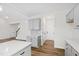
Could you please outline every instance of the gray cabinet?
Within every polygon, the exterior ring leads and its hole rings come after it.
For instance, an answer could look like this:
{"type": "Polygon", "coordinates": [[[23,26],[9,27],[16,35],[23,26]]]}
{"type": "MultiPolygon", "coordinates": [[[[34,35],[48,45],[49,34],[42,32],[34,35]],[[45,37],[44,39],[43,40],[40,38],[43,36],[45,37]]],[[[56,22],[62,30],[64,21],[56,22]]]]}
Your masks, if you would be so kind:
{"type": "Polygon", "coordinates": [[[65,54],[65,56],[79,56],[79,52],[78,52],[73,48],[75,47],[73,47],[68,43],[66,42],[65,54]]]}

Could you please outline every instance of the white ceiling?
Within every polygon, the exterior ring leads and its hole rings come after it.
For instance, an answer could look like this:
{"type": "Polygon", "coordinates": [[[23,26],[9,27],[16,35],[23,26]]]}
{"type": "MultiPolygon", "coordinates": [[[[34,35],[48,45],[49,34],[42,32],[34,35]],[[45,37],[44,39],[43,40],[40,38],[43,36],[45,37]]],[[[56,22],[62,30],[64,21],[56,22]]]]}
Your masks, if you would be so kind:
{"type": "Polygon", "coordinates": [[[33,16],[40,15],[48,13],[54,13],[62,11],[63,12],[69,11],[75,4],[76,3],[2,3],[0,4],[3,8],[3,11],[1,12],[0,13],[1,18],[3,16],[4,17],[5,16],[14,17],[17,18],[15,17],[20,18],[24,18],[33,16]]]}

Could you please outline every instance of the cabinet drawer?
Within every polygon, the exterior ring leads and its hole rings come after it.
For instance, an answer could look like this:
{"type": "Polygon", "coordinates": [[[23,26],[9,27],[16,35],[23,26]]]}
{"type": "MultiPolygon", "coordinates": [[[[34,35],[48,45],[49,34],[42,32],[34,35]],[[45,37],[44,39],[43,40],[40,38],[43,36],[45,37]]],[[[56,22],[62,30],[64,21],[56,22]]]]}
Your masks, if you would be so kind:
{"type": "Polygon", "coordinates": [[[18,52],[19,53],[14,54],[14,56],[31,56],[31,46],[29,46],[25,48],[18,52]]]}

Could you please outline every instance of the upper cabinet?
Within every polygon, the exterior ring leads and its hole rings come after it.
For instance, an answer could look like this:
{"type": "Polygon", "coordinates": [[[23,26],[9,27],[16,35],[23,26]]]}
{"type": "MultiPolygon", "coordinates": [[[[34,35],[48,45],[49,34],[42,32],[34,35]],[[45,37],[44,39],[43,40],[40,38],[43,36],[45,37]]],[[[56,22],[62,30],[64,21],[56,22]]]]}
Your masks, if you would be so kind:
{"type": "Polygon", "coordinates": [[[74,9],[72,9],[66,16],[66,22],[69,23],[74,23],[74,9]]]}
{"type": "Polygon", "coordinates": [[[77,27],[78,29],[79,25],[79,7],[78,3],[75,7],[74,5],[74,9],[73,7],[66,16],[66,22],[69,23],[73,23],[75,27],[77,27]]]}
{"type": "Polygon", "coordinates": [[[77,5],[74,9],[74,24],[77,26],[75,27],[79,27],[79,5],[77,5]]]}

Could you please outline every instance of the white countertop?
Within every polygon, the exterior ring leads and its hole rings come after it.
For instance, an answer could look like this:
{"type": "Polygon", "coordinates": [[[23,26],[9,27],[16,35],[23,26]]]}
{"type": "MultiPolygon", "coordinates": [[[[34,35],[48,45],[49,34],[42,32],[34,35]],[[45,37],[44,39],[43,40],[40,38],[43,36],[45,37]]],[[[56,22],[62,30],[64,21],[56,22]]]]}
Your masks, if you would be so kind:
{"type": "Polygon", "coordinates": [[[75,40],[66,40],[66,42],[72,46],[78,53],[79,51],[79,41],[78,41],[74,39],[75,40]]]}
{"type": "Polygon", "coordinates": [[[11,40],[13,41],[3,42],[5,43],[0,43],[0,56],[10,56],[18,52],[24,48],[32,44],[30,43],[32,42],[27,42],[15,40],[11,40]]]}

